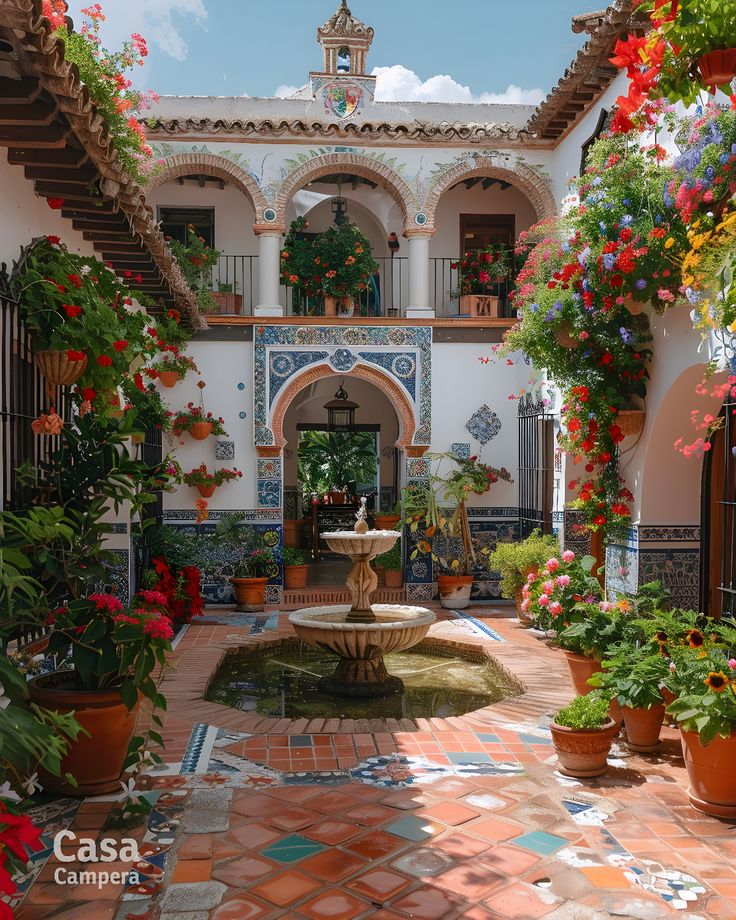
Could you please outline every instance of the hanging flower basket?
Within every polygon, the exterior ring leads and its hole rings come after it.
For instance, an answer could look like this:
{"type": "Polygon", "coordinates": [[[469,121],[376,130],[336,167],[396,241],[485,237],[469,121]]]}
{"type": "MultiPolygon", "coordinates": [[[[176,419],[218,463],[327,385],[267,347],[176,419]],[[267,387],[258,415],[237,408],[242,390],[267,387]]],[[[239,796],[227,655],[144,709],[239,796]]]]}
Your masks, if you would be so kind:
{"type": "Polygon", "coordinates": [[[46,380],[47,384],[47,389],[59,386],[68,386],[76,383],[86,369],[88,361],[87,356],[80,352],[74,352],[82,357],[69,359],[67,351],[43,350],[36,352],[36,363],[39,370],[46,380]]]}
{"type": "Polygon", "coordinates": [[[212,433],[212,423],[208,421],[198,421],[193,423],[189,429],[190,436],[197,440],[205,440],[212,433]]]}
{"type": "Polygon", "coordinates": [[[559,345],[568,349],[574,349],[578,347],[580,343],[579,339],[573,333],[573,326],[568,322],[564,322],[554,331],[555,338],[559,345]]]}
{"type": "Polygon", "coordinates": [[[636,409],[625,409],[618,412],[615,422],[621,430],[624,436],[636,436],[643,430],[645,415],[644,410],[636,409]]]}
{"type": "Polygon", "coordinates": [[[177,371],[158,371],[158,378],[164,387],[171,388],[177,384],[181,378],[177,371]]]}
{"type": "Polygon", "coordinates": [[[698,61],[698,67],[701,77],[701,82],[704,87],[723,86],[730,83],[736,75],[736,48],[715,49],[701,56],[698,61]]]}
{"type": "Polygon", "coordinates": [[[624,305],[625,308],[630,314],[635,316],[643,313],[646,306],[646,301],[640,301],[635,299],[630,295],[625,298],[624,305]]]}

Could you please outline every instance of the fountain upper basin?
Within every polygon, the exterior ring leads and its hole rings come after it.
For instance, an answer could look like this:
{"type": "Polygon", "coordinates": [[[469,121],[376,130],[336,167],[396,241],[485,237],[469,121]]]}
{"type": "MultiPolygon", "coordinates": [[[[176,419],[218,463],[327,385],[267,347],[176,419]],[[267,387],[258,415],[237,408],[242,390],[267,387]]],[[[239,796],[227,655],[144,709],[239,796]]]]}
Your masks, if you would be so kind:
{"type": "Polygon", "coordinates": [[[365,556],[372,558],[389,550],[393,547],[400,535],[399,531],[373,530],[361,534],[352,530],[344,531],[325,532],[321,535],[333,552],[337,552],[350,557],[365,556]]]}
{"type": "Polygon", "coordinates": [[[436,618],[435,614],[425,608],[402,605],[389,605],[375,604],[371,608],[375,616],[375,622],[345,622],[352,608],[348,605],[316,607],[296,611],[288,616],[297,636],[312,647],[320,649],[328,648],[343,658],[360,659],[402,650],[411,647],[423,639],[436,618]]]}

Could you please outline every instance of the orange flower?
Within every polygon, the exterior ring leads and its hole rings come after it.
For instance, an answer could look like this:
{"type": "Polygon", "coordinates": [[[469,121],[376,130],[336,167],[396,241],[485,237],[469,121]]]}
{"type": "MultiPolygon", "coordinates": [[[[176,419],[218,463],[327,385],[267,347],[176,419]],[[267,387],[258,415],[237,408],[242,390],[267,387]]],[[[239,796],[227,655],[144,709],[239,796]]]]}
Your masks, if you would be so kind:
{"type": "Polygon", "coordinates": [[[704,643],[704,635],[700,630],[692,629],[686,632],[685,637],[687,639],[688,643],[691,648],[700,648],[704,643]]]}
{"type": "Polygon", "coordinates": [[[721,693],[728,688],[730,682],[728,677],[724,672],[720,671],[721,672],[710,672],[704,683],[709,689],[717,693],[721,693]]]}

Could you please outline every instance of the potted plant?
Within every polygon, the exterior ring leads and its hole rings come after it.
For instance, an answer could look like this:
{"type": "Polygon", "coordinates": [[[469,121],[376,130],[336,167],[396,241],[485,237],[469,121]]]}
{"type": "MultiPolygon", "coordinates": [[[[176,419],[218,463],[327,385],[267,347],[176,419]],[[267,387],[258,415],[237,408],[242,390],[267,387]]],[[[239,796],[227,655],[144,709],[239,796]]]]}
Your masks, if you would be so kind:
{"type": "Polygon", "coordinates": [[[136,373],[123,376],[120,386],[124,399],[124,403],[120,415],[121,419],[127,414],[132,421],[134,427],[139,434],[144,435],[147,430],[152,428],[162,431],[169,431],[171,427],[171,416],[159,393],[151,382],[146,384],[141,373],[136,373]]]}
{"type": "Polygon", "coordinates": [[[400,588],[403,584],[401,540],[398,540],[391,549],[376,558],[375,563],[384,569],[384,582],[386,587],[391,588],[400,588]]]}
{"type": "Polygon", "coordinates": [[[230,580],[234,590],[237,609],[246,612],[260,611],[264,608],[266,586],[270,579],[280,573],[277,557],[273,548],[265,544],[262,533],[254,527],[245,523],[245,515],[241,513],[232,513],[223,516],[216,526],[214,537],[215,542],[223,546],[236,557],[233,566],[233,575],[230,580]]]}
{"type": "Polygon", "coordinates": [[[557,711],[550,726],[553,743],[558,756],[558,771],[564,775],[581,778],[597,777],[605,773],[608,767],[607,759],[613,739],[619,728],[609,714],[609,700],[595,693],[576,697],[569,705],[557,711]]]}
{"type": "Polygon", "coordinates": [[[210,498],[214,493],[215,489],[224,483],[232,481],[242,477],[242,472],[236,469],[219,468],[210,473],[206,463],[202,463],[200,466],[182,475],[182,481],[187,485],[197,489],[203,498],[210,498]]]}
{"type": "Polygon", "coordinates": [[[698,631],[697,637],[690,631],[688,643],[672,650],[672,669],[668,684],[677,697],[666,709],[680,725],[683,753],[690,783],[689,796],[691,804],[700,811],[718,817],[733,819],[736,815],[736,787],[734,783],[733,768],[736,756],[736,660],[729,649],[735,648],[734,631],[731,627],[725,642],[714,641],[698,631]]]}
{"type": "Polygon", "coordinates": [[[196,406],[190,401],[186,408],[173,414],[172,423],[172,431],[175,437],[179,437],[186,431],[196,440],[203,440],[212,435],[218,436],[227,435],[224,425],[224,419],[216,417],[210,412],[205,412],[203,405],[196,406]]]}
{"type": "Polygon", "coordinates": [[[179,350],[177,346],[171,345],[165,349],[162,359],[150,369],[163,386],[170,388],[183,379],[189,371],[200,373],[194,360],[179,350]]]}
{"type": "Polygon", "coordinates": [[[373,516],[375,530],[395,530],[401,519],[401,506],[400,502],[396,502],[392,508],[386,512],[376,512],[373,516]]]}
{"type": "Polygon", "coordinates": [[[212,292],[212,296],[219,306],[219,311],[221,314],[234,315],[239,315],[242,310],[242,294],[234,293],[238,285],[230,283],[217,282],[217,292],[212,292]]]}
{"type": "Polygon", "coordinates": [[[220,255],[219,251],[207,245],[205,238],[198,234],[194,225],[190,224],[187,229],[187,241],[183,242],[173,239],[169,239],[169,245],[189,286],[196,296],[200,311],[205,314],[217,313],[220,307],[212,291],[212,273],[219,260],[220,255]]]}
{"type": "Polygon", "coordinates": [[[546,561],[559,553],[559,542],[555,536],[543,534],[538,530],[534,530],[527,538],[519,542],[501,542],[488,556],[487,562],[490,568],[501,575],[500,587],[502,596],[515,599],[520,621],[529,624],[531,620],[526,609],[522,609],[523,599],[522,590],[530,574],[536,574],[546,561]]]}
{"type": "Polygon", "coordinates": [[[306,587],[309,567],[308,564],[308,555],[306,551],[292,547],[285,546],[282,550],[282,557],[284,568],[285,587],[288,589],[296,589],[306,587]]]}
{"type": "MultiPolygon", "coordinates": [[[[467,515],[466,502],[470,494],[485,494],[499,479],[509,482],[514,482],[506,469],[491,467],[479,461],[477,456],[462,458],[451,452],[427,454],[434,466],[426,485],[413,485],[403,490],[405,524],[413,535],[423,534],[429,539],[441,534],[451,539],[447,542],[452,552],[441,555],[430,549],[433,560],[437,562],[442,572],[437,578],[441,605],[450,609],[465,608],[469,603],[473,580],[472,568],[475,558],[467,515]],[[454,547],[459,542],[463,551],[456,554],[454,547]]],[[[408,556],[412,560],[426,551],[422,545],[426,540],[418,540],[408,556]]]]}
{"type": "Polygon", "coordinates": [[[451,264],[451,268],[458,271],[458,291],[451,296],[459,297],[460,313],[477,316],[498,317],[498,286],[508,278],[510,262],[508,247],[498,243],[484,249],[466,252],[462,259],[451,264]]]}
{"type": "Polygon", "coordinates": [[[628,745],[633,750],[639,752],[650,752],[658,749],[660,730],[664,719],[665,707],[661,688],[670,674],[668,659],[648,644],[622,642],[616,646],[615,654],[603,660],[603,670],[589,678],[590,685],[600,689],[603,695],[616,700],[621,707],[628,745]]]}

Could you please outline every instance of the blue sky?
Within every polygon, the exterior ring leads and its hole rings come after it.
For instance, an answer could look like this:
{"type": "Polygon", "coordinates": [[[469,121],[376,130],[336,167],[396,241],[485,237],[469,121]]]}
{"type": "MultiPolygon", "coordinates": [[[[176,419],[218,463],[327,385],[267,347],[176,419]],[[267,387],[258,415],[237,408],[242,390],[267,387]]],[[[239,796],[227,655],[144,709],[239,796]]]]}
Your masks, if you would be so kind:
{"type": "MultiPolygon", "coordinates": [[[[354,15],[375,28],[376,35],[368,59],[368,71],[379,67],[379,98],[433,101],[499,101],[535,102],[554,85],[584,40],[570,31],[571,16],[605,6],[602,0],[469,0],[348,0],[354,15]]],[[[132,31],[139,31],[148,40],[151,53],[142,76],[146,84],[161,94],[270,96],[304,84],[309,70],[318,70],[322,63],[315,30],[336,10],[340,0],[109,0],[102,5],[108,17],[102,36],[110,47],[116,47],[132,31]]],[[[78,8],[87,3],[70,0],[70,12],[79,24],[78,8]]]]}

